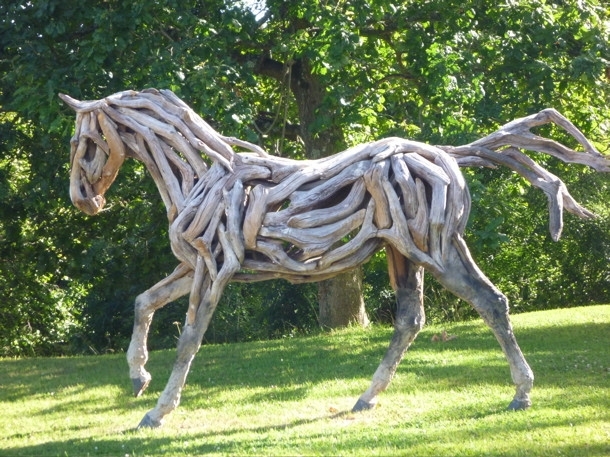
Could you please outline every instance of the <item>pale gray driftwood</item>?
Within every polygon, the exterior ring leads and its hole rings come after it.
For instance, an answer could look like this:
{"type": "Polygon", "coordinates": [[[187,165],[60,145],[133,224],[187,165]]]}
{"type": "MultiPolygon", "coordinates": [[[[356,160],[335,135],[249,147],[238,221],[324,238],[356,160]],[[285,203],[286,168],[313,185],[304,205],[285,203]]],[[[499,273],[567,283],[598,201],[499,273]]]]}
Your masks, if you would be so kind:
{"type": "Polygon", "coordinates": [[[558,240],[563,224],[563,209],[585,218],[594,216],[571,197],[562,181],[527,156],[522,150],[541,151],[571,163],[585,164],[599,171],[610,171],[610,164],[572,123],[552,109],[510,122],[491,134],[466,146],[435,146],[395,137],[359,145],[333,156],[314,161],[298,161],[272,156],[255,144],[219,134],[172,92],[152,90],[124,91],[96,101],[78,101],[61,94],[61,98],[76,111],[76,127],[71,142],[70,196],[75,205],[89,215],[100,213],[106,202],[104,196],[127,156],[141,160],[150,173],[167,208],[171,247],[180,264],[173,274],[137,297],[133,337],[127,354],[135,395],[142,394],[152,377],[144,368],[148,355],[146,344],[148,329],[155,310],[182,295],[190,294],[186,322],[179,341],[177,359],[169,381],[155,408],[147,413],[139,426],[158,427],[168,413],[177,407],[189,368],[225,286],[230,280],[247,282],[281,278],[297,283],[326,279],[361,265],[380,249],[386,247],[390,277],[398,302],[394,336],[368,390],[357,401],[354,410],[370,409],[388,385],[406,349],[423,325],[423,268],[448,289],[471,304],[493,330],[507,358],[517,390],[509,409],[528,408],[533,375],[515,340],[508,317],[507,301],[476,266],[462,237],[470,209],[469,192],[458,166],[507,166],[545,192],[549,199],[551,236],[558,240]],[[529,129],[550,122],[564,128],[585,149],[581,153],[554,141],[534,135],[529,129]]]}

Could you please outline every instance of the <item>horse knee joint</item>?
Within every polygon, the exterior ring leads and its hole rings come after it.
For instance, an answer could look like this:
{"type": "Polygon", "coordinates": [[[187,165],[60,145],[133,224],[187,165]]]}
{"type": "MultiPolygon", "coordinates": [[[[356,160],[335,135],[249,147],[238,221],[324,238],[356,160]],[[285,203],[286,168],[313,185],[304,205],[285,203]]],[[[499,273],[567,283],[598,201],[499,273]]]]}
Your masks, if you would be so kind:
{"type": "Polygon", "coordinates": [[[135,298],[134,307],[136,313],[142,312],[144,310],[148,307],[151,302],[151,299],[149,295],[148,291],[147,291],[140,294],[135,298]]]}
{"type": "Polygon", "coordinates": [[[425,315],[423,307],[418,296],[414,295],[413,291],[401,289],[397,289],[397,295],[398,309],[396,317],[395,327],[399,329],[408,330],[414,330],[418,332],[422,329],[425,323],[425,315]]]}
{"type": "Polygon", "coordinates": [[[402,330],[413,330],[418,332],[424,327],[425,319],[423,314],[417,313],[419,314],[409,314],[401,316],[397,316],[395,323],[395,327],[402,330]]]}
{"type": "Polygon", "coordinates": [[[497,293],[488,299],[481,302],[476,308],[483,319],[487,322],[496,322],[507,319],[509,314],[509,303],[507,298],[502,293],[497,293]]]}
{"type": "Polygon", "coordinates": [[[182,333],[179,339],[177,349],[179,353],[191,354],[195,354],[200,349],[201,341],[197,334],[195,330],[192,326],[186,325],[183,329],[182,333]]]}
{"type": "Polygon", "coordinates": [[[418,332],[424,327],[425,321],[425,315],[422,309],[418,309],[414,310],[407,310],[404,312],[399,312],[396,317],[395,324],[395,328],[402,330],[413,330],[418,332]]]}
{"type": "Polygon", "coordinates": [[[497,312],[502,312],[506,314],[508,314],[509,310],[509,304],[508,300],[506,296],[500,293],[496,300],[497,305],[494,307],[499,311],[497,312]]]}

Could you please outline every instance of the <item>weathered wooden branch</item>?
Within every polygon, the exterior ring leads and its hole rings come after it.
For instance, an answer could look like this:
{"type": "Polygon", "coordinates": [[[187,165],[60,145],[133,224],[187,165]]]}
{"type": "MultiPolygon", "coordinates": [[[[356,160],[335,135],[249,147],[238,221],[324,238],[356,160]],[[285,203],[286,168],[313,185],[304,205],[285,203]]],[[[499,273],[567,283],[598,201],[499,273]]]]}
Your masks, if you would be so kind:
{"type": "Polygon", "coordinates": [[[537,114],[515,120],[503,126],[497,131],[472,143],[458,147],[448,146],[438,146],[457,159],[459,165],[468,166],[490,166],[503,165],[515,171],[534,186],[539,188],[548,196],[550,218],[549,227],[552,238],[558,241],[563,227],[563,209],[583,218],[592,218],[594,214],[582,206],[571,196],[562,180],[545,169],[528,156],[523,153],[521,149],[549,154],[565,162],[585,165],[601,172],[610,172],[610,160],[596,149],[579,129],[554,109],[546,109],[537,114]],[[553,140],[541,137],[532,133],[529,129],[551,123],[556,124],[567,132],[583,147],[584,151],[577,151],[553,140]]]}
{"type": "Polygon", "coordinates": [[[599,171],[610,171],[609,163],[571,122],[552,109],[508,123],[492,134],[464,146],[433,146],[392,137],[352,148],[340,154],[314,162],[272,157],[258,146],[245,141],[220,135],[171,92],[150,90],[142,92],[126,91],[96,102],[78,102],[62,95],[79,113],[78,127],[72,143],[72,161],[81,165],[72,169],[71,192],[88,212],[96,211],[125,157],[131,155],[143,161],[151,172],[168,207],[174,250],[182,260],[195,264],[197,256],[201,256],[212,279],[217,279],[219,265],[224,263],[224,246],[219,237],[221,229],[239,262],[255,262],[259,270],[272,271],[288,277],[305,272],[321,273],[339,261],[346,268],[358,266],[356,242],[362,244],[378,235],[406,245],[405,249],[420,251],[426,263],[441,265],[443,252],[455,232],[463,231],[463,214],[470,210],[457,201],[463,197],[449,183],[464,180],[448,166],[446,152],[462,166],[507,166],[544,192],[549,198],[551,236],[557,240],[561,234],[563,208],[581,217],[594,216],[573,199],[562,181],[525,154],[523,149],[546,153],[567,162],[587,165],[599,171]],[[555,141],[532,134],[531,128],[553,122],[564,129],[583,146],[585,152],[578,152],[555,141]],[[372,216],[368,198],[375,202],[372,222],[365,222],[372,216]],[[214,259],[213,249],[218,246],[219,257],[214,259]],[[217,164],[210,168],[209,160],[217,164]]]}
{"type": "Polygon", "coordinates": [[[147,386],[151,376],[143,369],[147,329],[154,309],[190,290],[189,305],[172,376],[155,409],[144,417],[141,426],[160,426],[163,416],[176,407],[188,368],[226,284],[231,280],[252,282],[280,277],[296,283],[326,279],[359,266],[385,245],[388,249],[391,284],[396,289],[398,306],[396,333],[370,387],[357,402],[355,411],[372,407],[376,395],[386,387],[404,351],[423,323],[423,266],[447,288],[472,304],[488,321],[507,354],[517,392],[510,409],[528,408],[533,376],[514,339],[506,315],[507,301],[476,266],[462,237],[470,210],[470,195],[459,166],[507,166],[549,196],[551,237],[560,238],[563,209],[585,218],[594,216],[571,197],[563,182],[523,152],[527,150],[549,154],[567,162],[587,165],[599,171],[610,171],[610,160],[600,154],[577,128],[553,109],[508,123],[490,135],[465,146],[434,146],[399,138],[388,138],[356,146],[333,156],[313,161],[299,161],[271,156],[254,144],[219,134],[171,92],[151,90],[141,92],[125,91],[95,102],[81,102],[61,96],[77,113],[77,123],[71,145],[70,195],[75,205],[90,215],[100,212],[105,204],[104,192],[111,186],[126,156],[140,159],[151,173],[167,209],[172,250],[182,264],[167,283],[161,283],[148,292],[156,297],[136,308],[136,322],[128,356],[134,391],[138,396],[147,386]],[[566,130],[585,150],[580,153],[555,141],[535,135],[531,128],[553,122],[566,130]]]}

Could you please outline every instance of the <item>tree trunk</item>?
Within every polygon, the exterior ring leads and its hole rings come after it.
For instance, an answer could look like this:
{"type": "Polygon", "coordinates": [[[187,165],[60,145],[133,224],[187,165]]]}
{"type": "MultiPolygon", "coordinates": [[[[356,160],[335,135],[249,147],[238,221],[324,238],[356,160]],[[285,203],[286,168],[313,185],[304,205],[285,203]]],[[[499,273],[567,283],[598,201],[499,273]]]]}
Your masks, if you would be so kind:
{"type": "Polygon", "coordinates": [[[369,320],[365,310],[364,302],[361,291],[362,289],[362,268],[356,268],[333,278],[320,282],[318,286],[319,314],[319,321],[321,326],[326,329],[338,328],[356,323],[364,326],[368,325],[369,320]]]}
{"type": "MultiPolygon", "coordinates": [[[[286,75],[290,74],[289,83],[297,105],[300,128],[300,136],[304,143],[306,156],[311,159],[316,159],[333,154],[345,148],[345,142],[341,128],[334,123],[331,109],[324,106],[325,91],[316,75],[312,74],[308,59],[301,57],[287,63],[278,62],[268,55],[259,57],[256,63],[255,72],[272,77],[284,85],[286,82],[286,75]],[[320,116],[325,116],[324,130],[316,132],[313,127],[320,116]]],[[[362,296],[362,272],[359,267],[360,271],[343,273],[333,279],[321,282],[319,288],[319,313],[320,325],[325,328],[337,328],[356,323],[364,326],[369,324],[362,296]]]]}
{"type": "MultiPolygon", "coordinates": [[[[308,63],[304,57],[294,62],[291,73],[291,88],[297,103],[302,137],[306,150],[306,156],[311,159],[316,159],[336,153],[345,147],[345,142],[341,130],[332,121],[332,114],[323,110],[324,90],[316,76],[311,73],[308,63]],[[312,128],[317,118],[322,115],[329,117],[329,121],[325,130],[320,132],[315,132],[312,128]]],[[[320,282],[318,288],[319,312],[319,322],[322,327],[327,329],[344,327],[353,324],[359,324],[366,327],[369,323],[362,294],[362,270],[360,266],[357,269],[343,273],[331,279],[320,282]]]]}

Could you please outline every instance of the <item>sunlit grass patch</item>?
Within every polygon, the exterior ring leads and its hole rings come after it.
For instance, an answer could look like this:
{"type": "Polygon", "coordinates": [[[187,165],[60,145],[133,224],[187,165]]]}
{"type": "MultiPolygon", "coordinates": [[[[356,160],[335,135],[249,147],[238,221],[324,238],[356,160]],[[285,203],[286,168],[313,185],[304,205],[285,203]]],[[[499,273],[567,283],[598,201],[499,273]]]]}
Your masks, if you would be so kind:
{"type": "Polygon", "coordinates": [[[610,454],[610,315],[610,305],[530,313],[514,316],[516,336],[536,375],[532,409],[520,412],[505,411],[514,392],[508,367],[493,334],[479,321],[428,327],[418,337],[400,366],[395,378],[374,410],[356,414],[349,412],[359,395],[365,390],[389,342],[392,330],[384,327],[353,328],[310,337],[241,344],[203,346],[191,370],[180,407],[160,430],[132,430],[147,410],[152,408],[170,373],[175,351],[152,352],[149,368],[154,378],[148,393],[136,400],[131,394],[124,355],[16,360],[0,360],[0,405],[4,413],[0,417],[0,456],[156,455],[466,455],[530,456],[543,455],[601,456],[610,454]],[[448,341],[433,341],[444,329],[456,338],[448,341]]]}

